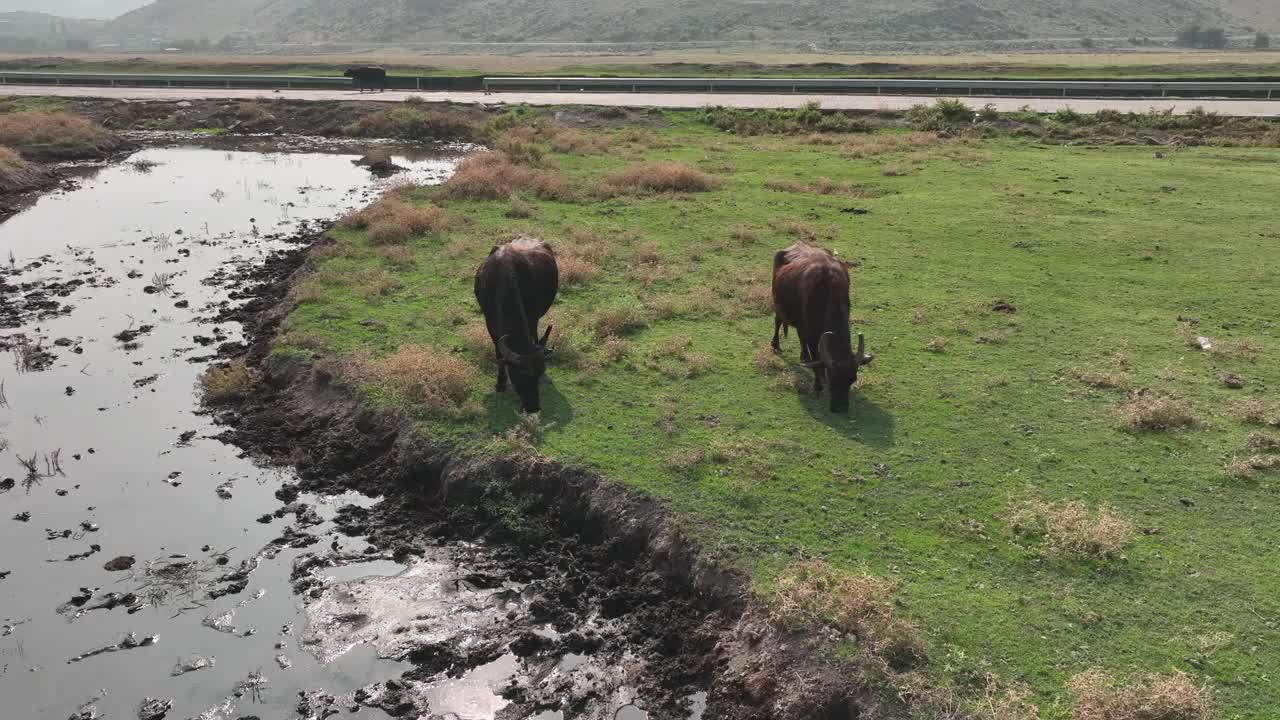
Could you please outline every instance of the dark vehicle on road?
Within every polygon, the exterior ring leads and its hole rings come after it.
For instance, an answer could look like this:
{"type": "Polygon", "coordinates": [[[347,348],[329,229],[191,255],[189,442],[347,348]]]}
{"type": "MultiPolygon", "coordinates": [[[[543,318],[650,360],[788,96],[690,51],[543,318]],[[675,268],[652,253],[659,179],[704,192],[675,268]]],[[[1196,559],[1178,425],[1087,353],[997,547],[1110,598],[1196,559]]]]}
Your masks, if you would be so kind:
{"type": "Polygon", "coordinates": [[[352,78],[354,86],[362,93],[365,89],[383,91],[386,87],[386,71],[383,67],[369,66],[350,67],[344,72],[344,76],[352,78]]]}

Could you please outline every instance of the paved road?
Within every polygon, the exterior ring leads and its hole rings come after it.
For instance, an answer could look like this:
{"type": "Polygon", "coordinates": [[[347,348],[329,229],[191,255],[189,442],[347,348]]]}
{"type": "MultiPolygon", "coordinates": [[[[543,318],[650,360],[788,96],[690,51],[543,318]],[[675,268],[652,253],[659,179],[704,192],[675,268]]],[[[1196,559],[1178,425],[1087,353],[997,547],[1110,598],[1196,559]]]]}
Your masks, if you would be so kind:
{"type": "MultiPolygon", "coordinates": [[[[673,108],[695,108],[712,105],[746,108],[793,108],[815,99],[828,109],[874,110],[901,110],[920,103],[933,103],[937,97],[890,95],[877,96],[859,95],[656,93],[506,92],[487,95],[480,92],[425,92],[395,91],[362,94],[345,90],[281,90],[205,88],[133,88],[6,85],[0,87],[0,95],[87,97],[140,100],[250,99],[263,97],[316,101],[353,100],[357,99],[398,102],[414,97],[430,102],[452,102],[466,104],[495,104],[634,106],[673,108]]],[[[1280,101],[1220,99],[1113,99],[997,98],[961,97],[970,106],[980,106],[989,102],[1002,111],[1012,111],[1028,106],[1037,111],[1050,113],[1066,106],[1082,112],[1110,109],[1122,111],[1172,110],[1182,114],[1196,106],[1230,116],[1280,117],[1280,101]]]]}

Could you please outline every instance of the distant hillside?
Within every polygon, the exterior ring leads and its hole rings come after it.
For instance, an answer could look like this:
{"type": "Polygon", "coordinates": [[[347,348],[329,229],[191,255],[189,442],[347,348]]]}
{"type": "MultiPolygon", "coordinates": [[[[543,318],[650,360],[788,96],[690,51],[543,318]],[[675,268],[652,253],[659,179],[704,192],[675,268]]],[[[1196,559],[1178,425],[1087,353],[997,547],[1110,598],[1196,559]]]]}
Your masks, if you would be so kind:
{"type": "Polygon", "coordinates": [[[101,19],[103,20],[112,19],[134,9],[148,4],[150,0],[5,0],[3,4],[6,11],[35,12],[69,18],[101,19]]]}
{"type": "Polygon", "coordinates": [[[1273,0],[847,0],[495,0],[160,0],[111,22],[108,32],[118,36],[215,39],[232,34],[267,42],[306,43],[333,41],[382,42],[465,40],[495,42],[591,42],[783,39],[830,41],[902,39],[916,41],[986,39],[1168,36],[1192,21],[1224,24],[1237,30],[1247,25],[1270,27],[1280,24],[1280,3],[1273,0]]]}
{"type": "Polygon", "coordinates": [[[62,18],[42,13],[26,12],[0,12],[0,52],[36,52],[52,50],[65,50],[88,49],[90,38],[95,36],[105,24],[101,21],[62,18]]]}

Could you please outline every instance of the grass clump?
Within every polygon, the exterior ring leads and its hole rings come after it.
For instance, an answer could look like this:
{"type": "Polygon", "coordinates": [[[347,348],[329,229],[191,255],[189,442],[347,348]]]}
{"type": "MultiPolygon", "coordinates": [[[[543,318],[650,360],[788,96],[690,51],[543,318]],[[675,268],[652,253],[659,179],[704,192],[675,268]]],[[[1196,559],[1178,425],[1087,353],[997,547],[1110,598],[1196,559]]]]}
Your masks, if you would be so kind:
{"type": "Polygon", "coordinates": [[[435,140],[458,141],[476,140],[483,136],[484,126],[471,115],[455,109],[428,109],[410,106],[402,106],[365,115],[343,129],[347,135],[356,137],[395,138],[415,140],[435,140]]]}
{"type": "Polygon", "coordinates": [[[1260,425],[1267,425],[1280,428],[1280,404],[1267,401],[1261,398],[1250,397],[1236,400],[1230,406],[1230,414],[1233,419],[1243,424],[1260,425]]]}
{"type": "Polygon", "coordinates": [[[680,162],[670,161],[633,165],[620,172],[609,175],[604,184],[620,193],[641,191],[679,193],[704,192],[720,188],[723,183],[719,178],[680,162]]]}
{"type": "Polygon", "coordinates": [[[468,407],[472,385],[478,376],[477,368],[456,355],[420,344],[406,344],[382,358],[367,357],[358,361],[358,374],[365,382],[374,382],[395,394],[400,401],[419,407],[429,414],[452,416],[468,414],[475,409],[468,407]]]}
{"type": "Polygon", "coordinates": [[[534,170],[514,164],[508,156],[500,152],[487,152],[470,156],[459,163],[454,173],[442,188],[446,197],[477,200],[491,200],[508,198],[519,191],[526,191],[541,199],[571,201],[575,198],[575,192],[566,178],[549,172],[534,170]]]}
{"type": "Polygon", "coordinates": [[[974,111],[961,100],[948,98],[940,98],[933,105],[918,104],[908,109],[905,114],[906,121],[915,129],[935,131],[942,130],[960,123],[968,123],[973,119],[974,111]]]}
{"type": "Polygon", "coordinates": [[[1122,684],[1101,670],[1092,669],[1072,676],[1067,686],[1073,699],[1072,720],[1212,720],[1216,717],[1211,690],[1205,686],[1197,683],[1187,674],[1177,670],[1167,674],[1152,673],[1139,676],[1126,684],[1122,684]]]}
{"type": "Polygon", "coordinates": [[[1195,417],[1189,404],[1184,400],[1147,391],[1140,391],[1133,394],[1116,409],[1123,427],[1130,432],[1155,431],[1163,431],[1194,426],[1195,417]]]}
{"type": "Polygon", "coordinates": [[[208,404],[219,404],[241,399],[247,396],[255,384],[255,377],[243,359],[236,359],[224,365],[210,367],[199,379],[199,385],[204,401],[208,404]]]}
{"type": "Polygon", "coordinates": [[[935,132],[910,132],[898,134],[887,134],[881,133],[850,137],[842,143],[840,152],[842,157],[853,159],[862,159],[875,158],[886,154],[911,150],[937,145],[947,141],[935,132]]]}
{"type": "Polygon", "coordinates": [[[338,222],[341,228],[367,230],[369,242],[375,245],[401,245],[418,236],[439,234],[450,226],[450,218],[443,209],[433,205],[423,207],[410,205],[398,194],[390,194],[367,207],[347,215],[338,222]]]}
{"type": "Polygon", "coordinates": [[[778,577],[772,593],[771,606],[775,618],[786,624],[829,625],[842,633],[855,635],[864,652],[873,657],[882,660],[894,671],[905,671],[917,665],[927,656],[924,644],[915,627],[897,616],[893,600],[898,585],[894,581],[863,574],[853,574],[841,572],[820,561],[809,561],[789,568],[778,577]]]}
{"type": "Polygon", "coordinates": [[[101,157],[124,146],[124,142],[114,134],[85,118],[67,113],[24,112],[0,113],[0,145],[7,146],[30,158],[55,159],[80,159],[101,157]]]}
{"type": "Polygon", "coordinates": [[[776,191],[800,194],[829,195],[838,195],[859,198],[866,198],[875,197],[879,194],[866,187],[846,182],[837,182],[830,179],[821,177],[811,182],[792,180],[771,179],[766,181],[765,188],[776,191]]]}
{"type": "Polygon", "coordinates": [[[1103,507],[1093,512],[1082,502],[1055,503],[1038,500],[1030,500],[1015,504],[1008,512],[1005,518],[1015,537],[1033,540],[1042,540],[1053,551],[1066,555],[1089,559],[1111,559],[1119,556],[1132,540],[1133,524],[1113,508],[1103,507]]]}
{"type": "Polygon", "coordinates": [[[1280,456],[1259,454],[1244,458],[1235,458],[1224,467],[1224,472],[1230,477],[1238,479],[1253,479],[1262,474],[1270,473],[1280,470],[1280,456]]]}
{"type": "Polygon", "coordinates": [[[0,146],[0,190],[7,192],[16,192],[39,186],[51,177],[49,173],[23,159],[20,154],[8,147],[0,146]]]}
{"type": "Polygon", "coordinates": [[[698,120],[717,129],[742,135],[818,133],[845,133],[869,131],[870,127],[865,121],[852,115],[836,111],[823,111],[818,103],[812,101],[797,109],[742,109],[717,106],[703,108],[697,115],[698,120]]]}

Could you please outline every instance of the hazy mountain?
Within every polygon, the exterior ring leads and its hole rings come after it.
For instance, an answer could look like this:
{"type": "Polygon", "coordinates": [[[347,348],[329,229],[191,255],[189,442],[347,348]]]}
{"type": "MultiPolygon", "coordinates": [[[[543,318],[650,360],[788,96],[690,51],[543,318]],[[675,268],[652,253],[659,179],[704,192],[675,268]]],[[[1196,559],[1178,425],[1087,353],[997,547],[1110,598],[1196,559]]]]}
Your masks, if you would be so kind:
{"type": "Polygon", "coordinates": [[[70,18],[112,19],[129,11],[148,4],[149,0],[0,0],[0,13],[15,11],[36,12],[70,18]]]}
{"type": "Polygon", "coordinates": [[[459,40],[502,42],[569,41],[573,42],[709,40],[713,39],[922,40],[1168,36],[1192,21],[1220,23],[1236,29],[1248,25],[1271,27],[1280,17],[1278,0],[432,0],[159,0],[111,22],[109,31],[120,36],[215,39],[231,33],[266,41],[296,43],[332,41],[377,42],[459,40]]]}

